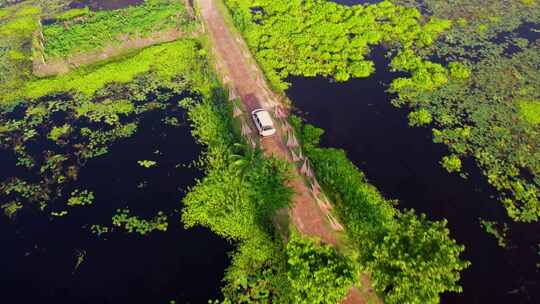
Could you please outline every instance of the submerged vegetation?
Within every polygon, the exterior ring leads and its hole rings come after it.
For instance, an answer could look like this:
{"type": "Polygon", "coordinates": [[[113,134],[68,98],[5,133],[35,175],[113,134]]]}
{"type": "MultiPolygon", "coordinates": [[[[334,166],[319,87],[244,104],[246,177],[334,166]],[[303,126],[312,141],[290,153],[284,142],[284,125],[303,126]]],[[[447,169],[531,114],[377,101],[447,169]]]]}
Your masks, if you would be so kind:
{"type": "MultiPolygon", "coordinates": [[[[452,19],[454,25],[425,54],[434,53],[443,60],[458,60],[467,72],[462,78],[452,74],[441,86],[425,88],[409,83],[402,85],[392,84],[392,90],[400,96],[394,101],[396,105],[405,104],[413,109],[428,112],[433,119],[433,141],[446,144],[453,154],[441,161],[450,172],[462,169],[457,164],[460,158],[473,157],[488,180],[500,193],[500,198],[511,218],[517,221],[532,222],[537,221],[540,215],[540,141],[540,134],[536,123],[538,115],[536,104],[540,97],[540,72],[539,41],[529,40],[530,34],[512,33],[525,23],[540,23],[540,3],[534,1],[457,1],[443,5],[435,1],[426,1],[425,8],[436,17],[452,19]]],[[[418,73],[393,59],[395,69],[410,71],[414,75],[418,73]]],[[[416,1],[399,1],[409,5],[415,5],[416,1]]]]}
{"type": "MultiPolygon", "coordinates": [[[[172,96],[197,96],[201,92],[207,92],[205,60],[199,53],[200,46],[194,40],[182,40],[176,42],[148,48],[139,53],[112,63],[78,70],[68,75],[41,80],[40,93],[34,93],[32,99],[26,99],[5,110],[0,119],[0,146],[6,155],[13,155],[16,160],[17,175],[7,176],[0,183],[0,201],[5,213],[11,217],[24,208],[38,208],[52,215],[67,215],[72,208],[92,205],[95,196],[100,194],[76,187],[80,170],[90,160],[108,154],[110,146],[136,134],[140,117],[152,111],[167,111],[170,118],[184,110],[177,104],[168,102],[172,96]],[[46,83],[57,83],[63,77],[70,77],[72,84],[85,83],[94,89],[81,91],[82,87],[48,89],[46,83]],[[133,64],[133,57],[141,64],[136,72],[126,67],[133,64]],[[103,71],[116,71],[110,78],[105,77],[103,71]],[[165,55],[153,57],[144,57],[147,53],[165,55]],[[123,82],[122,75],[127,75],[123,82]]],[[[147,222],[123,213],[117,216],[116,226],[126,226],[126,230],[135,230],[142,234],[154,229],[162,230],[166,227],[160,215],[158,222],[147,222]]]]}
{"type": "Polygon", "coordinates": [[[345,81],[352,77],[368,77],[374,68],[368,57],[370,46],[382,44],[386,46],[392,58],[390,67],[392,71],[406,72],[405,76],[393,80],[389,91],[398,95],[393,104],[397,106],[407,105],[411,110],[409,117],[411,126],[433,126],[433,141],[448,145],[451,154],[441,159],[441,165],[450,172],[459,172],[463,177],[462,159],[473,157],[487,179],[500,192],[500,200],[514,220],[528,222],[537,221],[540,214],[540,186],[538,116],[540,87],[539,80],[538,42],[514,32],[526,23],[540,23],[540,4],[536,1],[453,1],[449,2],[433,1],[399,0],[347,7],[326,0],[286,1],[225,0],[234,21],[243,34],[270,82],[279,90],[287,88],[286,78],[291,75],[306,76],[326,76],[338,81],[345,81]]]}

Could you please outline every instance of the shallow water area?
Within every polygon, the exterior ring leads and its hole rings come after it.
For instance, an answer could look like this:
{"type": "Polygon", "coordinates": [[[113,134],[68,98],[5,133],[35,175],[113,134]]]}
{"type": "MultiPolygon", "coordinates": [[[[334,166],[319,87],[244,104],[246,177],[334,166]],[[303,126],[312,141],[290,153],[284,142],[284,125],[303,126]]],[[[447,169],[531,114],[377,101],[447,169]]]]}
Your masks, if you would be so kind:
{"type": "MultiPolygon", "coordinates": [[[[207,303],[208,299],[217,298],[224,270],[229,263],[227,253],[232,247],[228,242],[201,228],[185,230],[180,221],[181,199],[187,190],[202,173],[190,164],[199,157],[201,149],[192,136],[184,116],[178,117],[181,124],[178,128],[161,122],[172,114],[165,111],[150,111],[140,117],[139,130],[134,136],[112,145],[108,154],[89,160],[79,173],[76,187],[94,191],[96,199],[92,205],[68,209],[70,214],[61,218],[55,218],[29,207],[11,221],[5,216],[0,216],[0,237],[2,244],[0,255],[0,289],[5,303],[166,303],[174,300],[178,303],[207,303]],[[111,218],[117,208],[128,208],[138,217],[151,218],[160,210],[169,216],[167,232],[153,232],[143,237],[135,233],[129,234],[120,229],[98,236],[89,232],[91,224],[111,225],[111,218]],[[141,160],[154,160],[158,165],[146,169],[137,163],[141,160]]],[[[12,167],[16,161],[7,153],[1,153],[0,164],[12,167]]]]}

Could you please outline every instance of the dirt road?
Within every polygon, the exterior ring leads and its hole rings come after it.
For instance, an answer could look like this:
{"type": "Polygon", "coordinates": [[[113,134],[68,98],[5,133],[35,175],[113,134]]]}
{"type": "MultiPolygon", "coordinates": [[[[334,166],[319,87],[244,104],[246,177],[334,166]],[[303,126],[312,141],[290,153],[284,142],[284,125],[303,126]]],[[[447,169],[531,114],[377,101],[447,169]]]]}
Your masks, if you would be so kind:
{"type": "MultiPolygon", "coordinates": [[[[333,245],[337,245],[336,232],[342,228],[329,213],[331,206],[320,192],[308,163],[300,156],[301,152],[297,146],[295,136],[284,121],[287,114],[285,110],[275,110],[280,107],[279,97],[270,90],[264,79],[263,74],[257,66],[241,36],[230,31],[221,12],[217,6],[214,0],[200,0],[197,1],[204,24],[211,40],[214,55],[216,59],[216,67],[225,84],[231,91],[231,95],[240,99],[246,111],[240,118],[245,120],[243,133],[248,136],[254,136],[255,132],[247,114],[257,108],[264,108],[276,114],[274,118],[278,125],[278,133],[274,136],[262,139],[261,144],[266,155],[273,155],[279,158],[295,163],[298,172],[290,183],[295,193],[292,199],[292,204],[289,214],[292,222],[301,234],[318,238],[324,242],[333,245]],[[290,153],[293,149],[294,156],[290,153]],[[250,130],[244,130],[249,126],[250,130]]],[[[343,303],[366,303],[362,299],[360,292],[353,288],[343,303]]]]}

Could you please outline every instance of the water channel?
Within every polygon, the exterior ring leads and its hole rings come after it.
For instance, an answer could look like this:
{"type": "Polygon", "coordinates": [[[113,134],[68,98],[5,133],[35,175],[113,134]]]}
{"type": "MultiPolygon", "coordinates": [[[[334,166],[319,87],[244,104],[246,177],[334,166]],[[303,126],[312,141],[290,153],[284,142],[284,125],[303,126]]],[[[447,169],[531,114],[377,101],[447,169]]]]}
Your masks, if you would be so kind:
{"type": "Polygon", "coordinates": [[[366,79],[356,79],[343,83],[336,83],[324,78],[290,78],[292,85],[287,92],[298,112],[308,122],[325,130],[322,140],[322,146],[341,148],[345,150],[350,158],[366,175],[371,182],[389,199],[399,199],[401,208],[412,208],[429,216],[432,220],[447,219],[452,236],[461,244],[467,246],[463,257],[472,262],[472,266],[463,272],[461,284],[464,288],[463,294],[452,293],[443,295],[441,303],[540,303],[540,276],[535,264],[538,260],[537,245],[540,241],[540,224],[509,224],[512,247],[507,250],[498,247],[496,240],[481,228],[479,218],[512,223],[508,218],[505,211],[495,197],[496,194],[471,160],[467,160],[464,165],[470,176],[466,179],[447,173],[439,164],[440,159],[448,153],[445,145],[432,143],[431,128],[409,128],[407,120],[408,110],[394,107],[390,103],[392,96],[385,92],[389,83],[398,75],[388,72],[388,62],[383,47],[373,48],[371,59],[376,63],[377,72],[366,79]]]}

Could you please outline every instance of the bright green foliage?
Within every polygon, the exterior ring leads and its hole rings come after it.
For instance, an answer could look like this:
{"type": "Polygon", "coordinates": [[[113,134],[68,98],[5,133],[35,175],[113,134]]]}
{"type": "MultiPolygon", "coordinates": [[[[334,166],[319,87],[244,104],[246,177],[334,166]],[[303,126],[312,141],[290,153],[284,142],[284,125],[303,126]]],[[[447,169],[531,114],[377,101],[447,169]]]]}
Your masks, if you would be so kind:
{"type": "Polygon", "coordinates": [[[137,161],[137,162],[140,166],[145,168],[149,168],[153,167],[157,165],[157,162],[148,160],[139,160],[141,161],[137,161]]]}
{"type": "Polygon", "coordinates": [[[470,76],[470,70],[464,64],[457,62],[451,62],[449,65],[450,72],[450,76],[457,79],[468,79],[470,76]]]}
{"type": "Polygon", "coordinates": [[[457,155],[453,154],[449,156],[444,156],[441,161],[441,163],[442,167],[446,169],[449,173],[455,172],[459,172],[461,171],[462,163],[460,159],[457,155]]]}
{"type": "Polygon", "coordinates": [[[521,100],[517,102],[521,116],[524,120],[533,125],[539,125],[540,123],[540,100],[532,101],[525,101],[521,100]]]}
{"type": "Polygon", "coordinates": [[[250,239],[242,242],[232,256],[231,264],[226,271],[224,279],[226,283],[222,290],[224,298],[223,304],[274,303],[286,304],[292,303],[289,279],[287,277],[287,259],[285,255],[285,250],[279,241],[273,240],[266,236],[260,235],[255,235],[250,239]]]}
{"type": "Polygon", "coordinates": [[[448,82],[447,70],[442,65],[434,63],[430,61],[424,60],[412,50],[404,50],[394,57],[391,63],[391,67],[393,71],[405,71],[411,73],[411,78],[398,78],[391,82],[390,92],[394,92],[399,93],[400,97],[409,99],[413,98],[422,91],[431,91],[444,85],[448,82]]]}
{"type": "Polygon", "coordinates": [[[225,304],[250,303],[291,303],[289,289],[290,285],[285,271],[286,261],[279,237],[275,237],[273,218],[277,209],[287,208],[292,192],[285,184],[290,170],[286,163],[273,159],[264,159],[260,150],[253,150],[239,134],[232,119],[232,110],[226,101],[227,97],[221,89],[213,88],[200,103],[187,99],[180,104],[188,109],[188,116],[192,126],[192,134],[207,148],[199,162],[207,175],[195,185],[183,199],[182,221],[187,228],[201,224],[223,237],[237,241],[238,247],[232,256],[232,262],[225,275],[225,285],[222,290],[225,304]]]}
{"type": "Polygon", "coordinates": [[[490,234],[496,238],[497,242],[498,245],[503,248],[507,248],[508,244],[508,242],[507,235],[509,231],[509,226],[505,223],[504,223],[501,228],[500,225],[495,221],[490,221],[482,219],[480,219],[480,223],[483,229],[489,234],[490,234]]]}
{"type": "Polygon", "coordinates": [[[399,45],[407,50],[413,47],[423,47],[431,44],[438,35],[451,25],[448,21],[434,18],[422,26],[419,10],[397,6],[388,1],[370,5],[357,5],[350,7],[323,0],[226,0],[236,24],[242,32],[269,80],[278,89],[284,90],[288,85],[282,81],[290,75],[315,76],[319,75],[331,77],[338,81],[346,81],[352,77],[367,77],[374,71],[373,63],[364,58],[369,52],[369,46],[385,42],[399,45]]]}
{"type": "Polygon", "coordinates": [[[34,31],[38,29],[38,16],[40,12],[39,7],[34,6],[30,3],[25,2],[5,8],[0,10],[0,106],[8,100],[12,102],[19,88],[31,77],[32,61],[32,39],[34,31]]]}
{"type": "Polygon", "coordinates": [[[69,124],[65,124],[57,128],[56,126],[52,128],[49,134],[48,138],[52,140],[53,141],[57,142],[63,137],[68,137],[71,131],[71,127],[69,124]]]}
{"type": "Polygon", "coordinates": [[[122,60],[83,67],[66,74],[45,79],[36,80],[27,84],[22,93],[27,97],[35,98],[54,93],[63,92],[79,92],[89,96],[109,83],[113,82],[120,83],[127,83],[131,81],[138,75],[151,71],[155,72],[157,78],[163,81],[165,85],[172,80],[174,76],[179,74],[188,75],[193,75],[192,71],[203,70],[203,60],[198,50],[198,46],[195,40],[182,40],[147,48],[136,54],[129,56],[122,60]]]}
{"type": "Polygon", "coordinates": [[[322,149],[317,147],[307,150],[304,145],[305,150],[313,164],[319,181],[324,185],[325,189],[334,194],[333,200],[338,208],[339,217],[344,221],[347,226],[347,231],[360,246],[362,248],[370,248],[374,242],[381,238],[393,223],[393,218],[396,212],[392,205],[392,203],[384,199],[374,187],[368,183],[363,173],[356,168],[348,159],[344,151],[336,149],[322,149]]]}
{"type": "Polygon", "coordinates": [[[156,216],[149,220],[143,219],[136,216],[132,216],[129,209],[118,209],[116,214],[112,218],[112,222],[113,226],[120,227],[124,229],[129,233],[135,232],[141,235],[145,235],[156,230],[159,231],[166,231],[168,227],[167,216],[161,211],[158,212],[156,216]]]}
{"type": "Polygon", "coordinates": [[[70,206],[80,206],[91,205],[93,202],[95,197],[93,192],[86,190],[75,190],[71,193],[71,197],[68,200],[67,205],[70,206]]]}
{"type": "Polygon", "coordinates": [[[233,130],[229,109],[226,105],[217,103],[208,100],[197,104],[188,104],[189,115],[193,128],[192,132],[199,142],[208,147],[203,159],[206,169],[206,177],[198,183],[186,196],[183,200],[185,206],[182,215],[182,221],[188,227],[199,225],[204,225],[223,237],[239,240],[245,240],[266,230],[269,225],[268,220],[275,210],[287,206],[291,192],[284,184],[288,168],[285,163],[272,159],[263,159],[259,152],[235,143],[243,140],[238,136],[225,130],[233,130]]]}
{"type": "Polygon", "coordinates": [[[432,121],[432,117],[430,112],[424,109],[420,109],[420,110],[409,113],[408,117],[410,126],[422,126],[430,124],[432,121]]]}
{"type": "Polygon", "coordinates": [[[71,10],[56,16],[58,22],[43,27],[43,33],[45,40],[45,56],[50,57],[63,57],[100,48],[112,43],[118,43],[127,37],[145,37],[153,32],[173,28],[185,28],[191,24],[182,1],[166,0],[146,0],[143,4],[135,6],[129,6],[123,9],[108,11],[91,12],[87,10],[71,10]],[[81,17],[76,19],[73,17],[81,17]]]}
{"type": "Polygon", "coordinates": [[[288,268],[287,272],[291,285],[293,303],[302,304],[332,304],[337,303],[344,298],[357,276],[351,263],[347,258],[339,255],[336,250],[328,245],[318,245],[314,241],[293,236],[287,244],[286,249],[288,268]]]}
{"type": "Polygon", "coordinates": [[[464,247],[457,245],[455,241],[450,238],[449,231],[446,227],[446,221],[436,222],[428,221],[424,214],[418,216],[412,211],[399,213],[396,218],[398,225],[379,242],[377,243],[371,256],[366,262],[367,268],[371,270],[371,278],[375,286],[386,286],[385,303],[397,303],[435,304],[440,303],[439,294],[449,291],[461,292],[462,288],[457,283],[459,279],[459,272],[467,267],[470,263],[462,261],[458,258],[464,247]]]}
{"type": "Polygon", "coordinates": [[[1,205],[0,204],[0,208],[3,209],[4,214],[8,217],[11,218],[13,218],[20,209],[22,209],[22,203],[18,202],[12,202],[1,205]]]}
{"type": "Polygon", "coordinates": [[[395,79],[389,91],[399,94],[399,98],[392,102],[396,105],[407,104],[414,112],[429,111],[437,128],[433,131],[434,141],[447,144],[454,156],[442,159],[442,165],[450,171],[457,171],[461,166],[459,158],[473,156],[489,182],[500,192],[500,199],[513,219],[526,222],[537,221],[540,216],[540,166],[538,125],[540,121],[540,107],[537,102],[540,98],[539,66],[540,62],[538,42],[530,42],[512,32],[525,23],[537,24],[540,20],[540,9],[538,1],[457,0],[453,1],[423,0],[394,0],[396,4],[425,8],[426,16],[452,20],[454,25],[430,47],[420,51],[404,50],[393,59],[392,66],[395,70],[411,72],[412,77],[395,79]],[[450,63],[446,73],[443,68],[426,60],[434,57],[450,63]]]}
{"type": "Polygon", "coordinates": [[[55,217],[64,217],[69,214],[69,212],[65,210],[61,210],[63,211],[52,211],[50,214],[55,217]]]}
{"type": "Polygon", "coordinates": [[[265,237],[256,236],[242,243],[234,254],[231,265],[227,270],[225,277],[227,284],[222,290],[225,299],[222,303],[226,304],[249,303],[278,303],[282,304],[297,303],[336,303],[343,298],[353,283],[357,278],[357,274],[349,260],[338,253],[331,246],[318,244],[317,242],[294,235],[283,249],[280,244],[265,237]]]}
{"type": "Polygon", "coordinates": [[[110,125],[114,125],[118,123],[121,115],[128,115],[132,113],[135,109],[133,103],[128,100],[115,100],[107,99],[103,101],[98,103],[87,101],[80,105],[76,110],[78,117],[87,117],[90,121],[95,122],[104,122],[110,125]]]}
{"type": "Polygon", "coordinates": [[[438,303],[439,295],[446,291],[459,291],[459,272],[469,264],[461,260],[458,255],[464,250],[451,239],[445,221],[435,222],[426,220],[425,215],[417,216],[411,211],[401,213],[393,206],[393,202],[384,199],[378,191],[368,182],[363,174],[346,156],[343,150],[318,148],[313,135],[318,132],[309,131],[312,127],[303,127],[298,119],[293,119],[292,123],[301,135],[302,143],[309,141],[312,148],[304,149],[313,165],[319,181],[334,203],[341,221],[345,224],[347,233],[357,250],[357,262],[370,274],[376,290],[386,295],[385,302],[390,304],[413,303],[438,303]]]}

